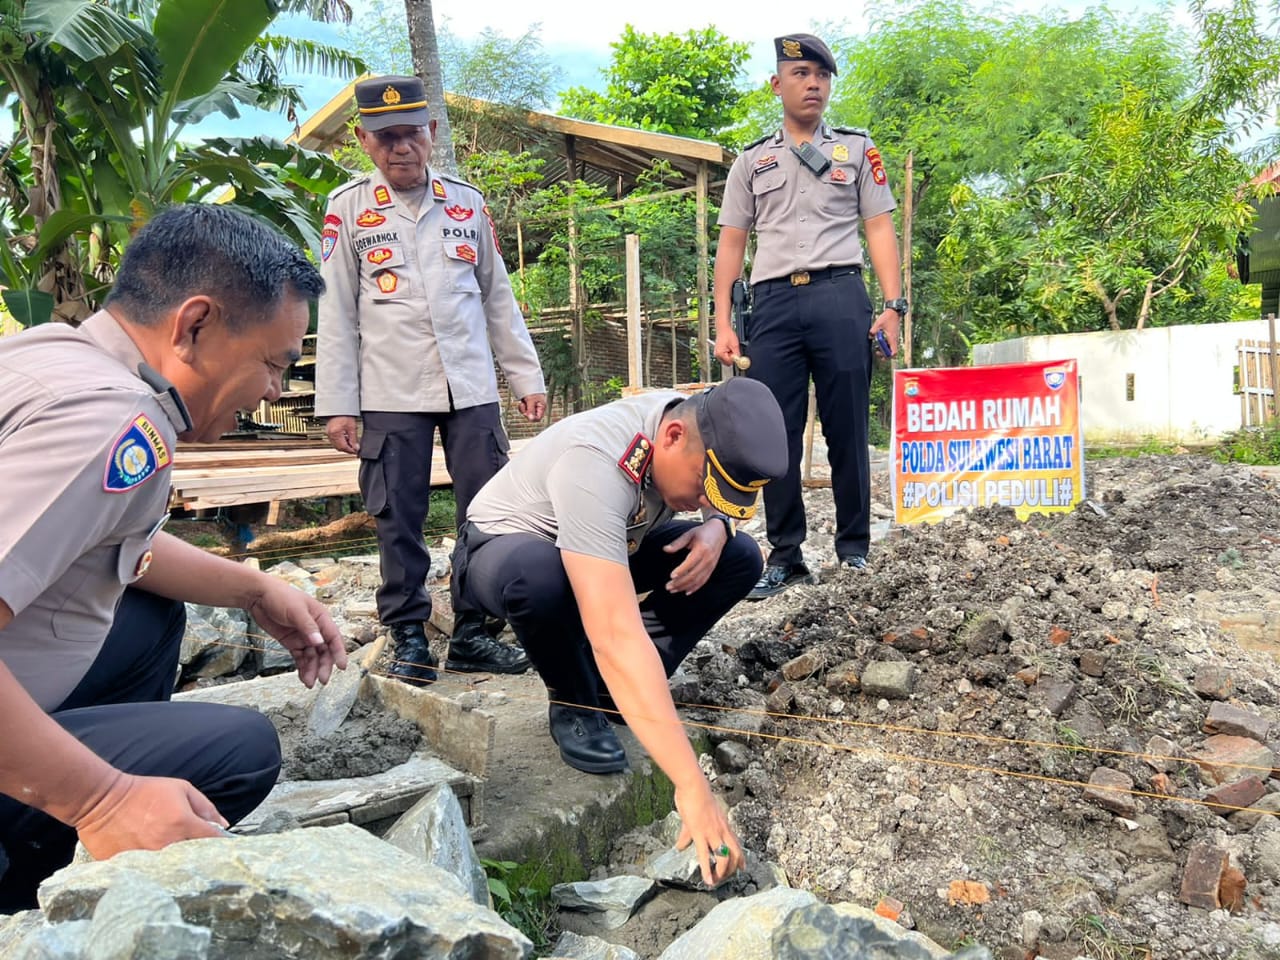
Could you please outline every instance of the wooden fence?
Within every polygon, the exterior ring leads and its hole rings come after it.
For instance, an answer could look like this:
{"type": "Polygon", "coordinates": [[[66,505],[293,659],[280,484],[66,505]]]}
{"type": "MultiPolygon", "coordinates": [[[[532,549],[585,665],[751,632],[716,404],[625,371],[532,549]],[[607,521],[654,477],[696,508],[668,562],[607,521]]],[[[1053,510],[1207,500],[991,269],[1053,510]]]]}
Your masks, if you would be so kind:
{"type": "Polygon", "coordinates": [[[1269,326],[1269,336],[1267,341],[1240,341],[1238,345],[1238,381],[1237,390],[1241,398],[1241,422],[1243,427],[1258,427],[1280,416],[1280,411],[1277,407],[1276,385],[1280,380],[1280,353],[1277,349],[1275,315],[1267,317],[1269,326]]]}

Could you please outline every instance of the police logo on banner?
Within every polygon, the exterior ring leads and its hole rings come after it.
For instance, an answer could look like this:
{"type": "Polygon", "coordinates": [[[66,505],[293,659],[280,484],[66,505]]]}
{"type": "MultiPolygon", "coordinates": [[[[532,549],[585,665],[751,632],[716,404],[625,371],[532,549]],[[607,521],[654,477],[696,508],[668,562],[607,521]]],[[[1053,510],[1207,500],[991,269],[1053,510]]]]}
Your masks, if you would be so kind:
{"type": "Polygon", "coordinates": [[[1066,382],[1066,371],[1061,368],[1050,368],[1043,371],[1043,377],[1047,387],[1052,390],[1059,390],[1066,382]]]}
{"type": "Polygon", "coordinates": [[[145,415],[139,414],[120,435],[109,451],[105,468],[103,487],[106,492],[119,493],[134,489],[171,463],[171,457],[167,445],[159,431],[145,415]]]}

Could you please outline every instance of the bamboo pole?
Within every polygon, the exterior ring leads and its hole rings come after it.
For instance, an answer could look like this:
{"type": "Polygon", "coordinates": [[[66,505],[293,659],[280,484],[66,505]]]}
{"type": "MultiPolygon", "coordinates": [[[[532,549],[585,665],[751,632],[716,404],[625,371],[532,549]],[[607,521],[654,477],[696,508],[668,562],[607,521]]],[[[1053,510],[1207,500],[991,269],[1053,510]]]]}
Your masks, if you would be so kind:
{"type": "Polygon", "coordinates": [[[628,386],[632,389],[640,389],[643,385],[641,365],[641,305],[639,239],[637,234],[627,234],[625,240],[626,273],[628,386]]]}
{"type": "Polygon", "coordinates": [[[903,273],[904,295],[908,302],[908,310],[903,321],[903,365],[908,368],[912,366],[912,336],[914,299],[912,289],[912,235],[913,213],[913,153],[909,152],[906,159],[904,197],[903,230],[903,273]]]}
{"type": "Polygon", "coordinates": [[[1280,358],[1277,354],[1276,325],[1276,317],[1274,313],[1268,315],[1269,352],[1272,399],[1272,418],[1280,421],[1280,358]]]}
{"type": "MultiPolygon", "coordinates": [[[[697,266],[698,322],[698,379],[705,381],[710,377],[708,261],[709,255],[709,246],[707,232],[707,214],[709,173],[706,161],[700,161],[697,170],[696,189],[696,227],[698,260],[697,266]]],[[[675,331],[672,327],[673,342],[675,331]]]]}

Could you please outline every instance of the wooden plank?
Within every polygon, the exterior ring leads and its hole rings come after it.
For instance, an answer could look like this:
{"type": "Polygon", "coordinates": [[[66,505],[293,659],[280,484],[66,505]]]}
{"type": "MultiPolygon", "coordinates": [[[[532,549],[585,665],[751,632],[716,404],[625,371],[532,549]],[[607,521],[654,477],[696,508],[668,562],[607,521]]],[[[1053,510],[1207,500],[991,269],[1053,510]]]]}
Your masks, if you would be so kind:
{"type": "Polygon", "coordinates": [[[270,502],[266,520],[266,525],[270,526],[274,526],[278,525],[281,503],[281,499],[275,499],[270,502]]]}

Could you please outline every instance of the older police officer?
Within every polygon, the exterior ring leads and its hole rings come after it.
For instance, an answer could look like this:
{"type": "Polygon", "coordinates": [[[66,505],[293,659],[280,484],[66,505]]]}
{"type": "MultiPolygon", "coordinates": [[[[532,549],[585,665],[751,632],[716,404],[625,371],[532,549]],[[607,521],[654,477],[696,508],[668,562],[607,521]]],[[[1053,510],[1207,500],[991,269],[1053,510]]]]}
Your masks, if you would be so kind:
{"type": "MultiPolygon", "coordinates": [[[[424,629],[432,604],[423,584],[431,562],[421,534],[429,503],[434,434],[438,427],[455,494],[459,525],[473,495],[507,460],[508,443],[500,419],[494,354],[528,420],[540,420],[545,410],[545,388],[537,355],[513,295],[484,198],[472,185],[429,168],[436,122],[429,117],[423,85],[417,77],[382,76],[355,85],[359,119],[356,136],[378,170],[343,186],[331,194],[322,232],[322,272],[329,288],[320,303],[316,408],[334,448],[361,457],[359,480],[367,511],[375,517],[383,578],[376,600],[381,621],[391,628],[396,655],[391,672],[409,682],[427,683],[437,676],[424,629]],[[363,433],[357,438],[356,415],[363,416],[363,433]]],[[[466,610],[454,591],[455,625],[446,666],[452,670],[518,673],[529,667],[524,653],[489,637],[480,614],[466,610]]]]}
{"type": "Polygon", "coordinates": [[[206,553],[159,531],[166,517],[175,439],[212,440],[234,427],[236,411],[279,396],[282,373],[297,357],[322,280],[303,254],[268,227],[228,207],[193,205],[163,211],[131,240],[106,306],[77,328],[52,323],[0,340],[0,471],[5,477],[0,529],[0,794],[0,912],[33,906],[38,881],[70,860],[77,836],[97,859],[131,848],[158,848],[177,840],[210,836],[255,808],[274,785],[281,760],[273,725],[256,711],[210,704],[169,702],[185,623],[183,601],[245,608],[293,654],[303,683],[326,682],[333,667],[347,665],[343,642],[322,604],[276,578],[206,553]]]}
{"type": "Polygon", "coordinates": [[[777,71],[770,82],[783,107],[783,127],[745,148],[730,170],[719,220],[721,228],[715,267],[716,357],[729,364],[740,351],[739,340],[729,322],[732,284],[741,271],[749,231],[756,230],[757,248],[750,275],[753,297],[750,376],[770,386],[781,407],[787,425],[789,466],[785,477],[765,489],[767,532],[772,549],[763,575],[749,599],[762,599],[811,577],[800,553],[806,530],[800,475],[801,440],[807,413],[808,380],[812,376],[830,461],[836,513],[835,550],[840,563],[856,568],[865,566],[870,536],[870,484],[867,434],[873,336],[882,331],[891,347],[898,343],[900,319],[906,314],[892,214],[895,204],[879,152],[865,131],[827,126],[822,119],[837,66],[829,47],[814,35],[794,34],[776,39],[777,71]],[[875,317],[862,278],[862,252],[858,227],[860,218],[877,279],[887,299],[875,317]]]}
{"type": "Polygon", "coordinates": [[[535,438],[473,499],[460,543],[457,577],[464,597],[491,615],[506,617],[548,688],[550,731],[566,764],[588,773],[612,773],[626,768],[627,756],[601,708],[623,718],[674,784],[685,839],[694,841],[707,883],[720,880],[742,865],[741,847],[711,792],[678,719],[666,681],[698,641],[749,590],[761,571],[762,559],[757,543],[734,523],[751,516],[759,489],[786,470],[785,435],[780,410],[766,387],[744,378],[736,378],[691,398],[665,390],[622,400],[569,417],[535,438]],[[674,519],[673,512],[703,510],[703,522],[674,519]]]}

